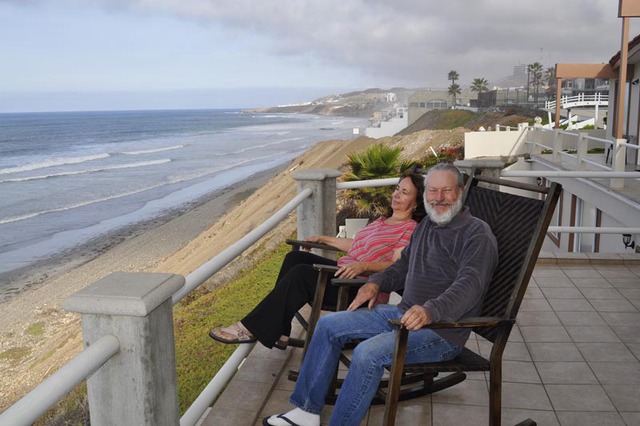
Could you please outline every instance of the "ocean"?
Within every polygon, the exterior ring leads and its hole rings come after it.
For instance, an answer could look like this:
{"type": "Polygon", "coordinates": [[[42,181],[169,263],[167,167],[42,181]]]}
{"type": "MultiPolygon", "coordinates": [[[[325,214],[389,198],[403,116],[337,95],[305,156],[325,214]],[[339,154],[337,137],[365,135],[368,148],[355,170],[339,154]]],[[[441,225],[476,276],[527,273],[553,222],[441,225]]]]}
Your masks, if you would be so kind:
{"type": "Polygon", "coordinates": [[[301,114],[254,114],[233,110],[178,110],[172,111],[59,112],[55,113],[18,113],[0,114],[0,301],[19,290],[13,282],[17,271],[28,271],[30,266],[70,251],[107,233],[146,221],[183,207],[261,172],[282,166],[321,140],[353,138],[353,128],[366,126],[366,119],[334,117],[301,114]]]}

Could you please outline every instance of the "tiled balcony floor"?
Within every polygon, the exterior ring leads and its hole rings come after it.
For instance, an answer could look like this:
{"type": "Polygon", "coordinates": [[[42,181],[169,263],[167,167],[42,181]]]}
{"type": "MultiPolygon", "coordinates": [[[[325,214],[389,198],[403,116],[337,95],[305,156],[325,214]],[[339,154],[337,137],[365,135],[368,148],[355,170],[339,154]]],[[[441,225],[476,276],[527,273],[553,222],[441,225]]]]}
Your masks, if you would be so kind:
{"type": "MultiPolygon", "coordinates": [[[[582,426],[640,426],[640,254],[626,256],[610,255],[604,260],[583,258],[557,260],[555,256],[544,256],[535,269],[504,356],[503,369],[503,424],[507,425],[531,418],[541,425],[582,426]]],[[[260,425],[262,417],[289,410],[288,398],[294,386],[286,377],[288,370],[298,368],[301,349],[268,350],[258,344],[201,424],[206,425],[260,425]]],[[[488,424],[488,385],[484,373],[471,373],[464,382],[435,394],[400,403],[396,424],[435,426],[488,424]]],[[[374,406],[362,425],[380,425],[382,420],[383,406],[374,406]]],[[[489,345],[473,336],[469,343],[486,354],[489,345]]],[[[322,415],[322,424],[328,424],[331,409],[328,405],[322,415]]]]}

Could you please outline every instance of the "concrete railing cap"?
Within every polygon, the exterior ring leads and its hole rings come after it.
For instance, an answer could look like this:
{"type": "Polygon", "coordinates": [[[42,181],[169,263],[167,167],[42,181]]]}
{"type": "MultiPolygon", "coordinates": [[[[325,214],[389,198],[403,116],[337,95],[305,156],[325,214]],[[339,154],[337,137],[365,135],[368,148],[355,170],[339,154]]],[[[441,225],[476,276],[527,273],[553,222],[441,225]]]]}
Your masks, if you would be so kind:
{"type": "Polygon", "coordinates": [[[171,297],[174,293],[184,285],[186,279],[180,275],[165,273],[149,273],[115,272],[64,299],[61,306],[68,311],[89,314],[140,316],[145,316],[171,297]]]}

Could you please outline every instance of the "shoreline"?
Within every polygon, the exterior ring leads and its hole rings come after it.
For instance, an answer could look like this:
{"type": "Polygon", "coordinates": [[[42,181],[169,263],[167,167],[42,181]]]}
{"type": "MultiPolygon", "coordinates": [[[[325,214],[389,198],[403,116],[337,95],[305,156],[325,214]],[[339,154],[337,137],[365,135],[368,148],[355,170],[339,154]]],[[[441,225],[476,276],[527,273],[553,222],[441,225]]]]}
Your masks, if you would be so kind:
{"type": "MultiPolygon", "coordinates": [[[[180,274],[185,276],[245,235],[277,211],[296,194],[296,186],[291,174],[302,169],[330,168],[339,169],[350,152],[359,151],[375,142],[367,137],[350,140],[327,140],[319,142],[292,161],[271,170],[255,174],[224,193],[198,206],[191,205],[188,210],[169,221],[116,244],[96,257],[53,278],[48,279],[8,301],[0,303],[0,376],[3,386],[0,390],[0,410],[13,403],[49,375],[71,360],[83,347],[79,315],[66,312],[59,305],[64,298],[115,271],[132,272],[163,272],[180,274]]],[[[210,285],[216,286],[243,268],[251,267],[254,261],[295,231],[296,215],[294,211],[284,221],[265,236],[261,243],[253,246],[216,274],[210,285]]]]}
{"type": "Polygon", "coordinates": [[[154,272],[164,261],[182,250],[186,246],[289,165],[288,163],[279,167],[257,173],[241,181],[145,222],[125,227],[101,237],[102,241],[97,245],[92,240],[76,250],[64,254],[53,261],[39,265],[33,282],[28,284],[23,290],[0,303],[0,382],[4,383],[0,390],[0,412],[16,401],[48,375],[67,362],[82,349],[82,342],[79,315],[65,312],[60,305],[64,298],[115,271],[154,272]]]}
{"type": "Polygon", "coordinates": [[[61,276],[92,261],[120,244],[149,232],[200,209],[206,209],[210,216],[190,214],[199,217],[182,228],[180,233],[174,233],[172,240],[162,242],[168,251],[175,252],[210,226],[230,209],[280,171],[286,168],[288,164],[263,171],[248,177],[248,180],[259,182],[254,184],[244,181],[235,182],[228,186],[214,191],[188,203],[169,209],[159,215],[140,222],[133,223],[92,238],[79,245],[23,267],[0,274],[0,306],[44,285],[47,285],[47,281],[55,280],[61,276]],[[207,205],[214,201],[215,205],[207,205]]]}

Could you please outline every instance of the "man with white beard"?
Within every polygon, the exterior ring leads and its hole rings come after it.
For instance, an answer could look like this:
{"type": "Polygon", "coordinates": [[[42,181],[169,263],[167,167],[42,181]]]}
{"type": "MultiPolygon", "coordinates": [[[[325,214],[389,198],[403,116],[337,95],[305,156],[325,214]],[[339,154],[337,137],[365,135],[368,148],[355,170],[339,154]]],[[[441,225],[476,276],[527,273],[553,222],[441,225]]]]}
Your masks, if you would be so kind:
{"type": "Polygon", "coordinates": [[[431,330],[421,328],[433,322],[456,321],[464,317],[479,315],[484,294],[498,260],[496,240],[487,224],[469,213],[468,208],[462,206],[463,180],[459,170],[452,165],[441,163],[431,168],[425,179],[425,205],[428,215],[415,230],[410,243],[403,251],[400,259],[383,271],[370,276],[369,281],[359,289],[357,296],[346,311],[326,315],[319,320],[302,366],[290,402],[297,407],[286,413],[263,418],[263,425],[282,426],[318,426],[327,391],[344,345],[353,339],[366,339],[356,347],[348,373],[341,388],[330,421],[330,425],[359,425],[366,413],[384,372],[384,367],[390,365],[394,352],[395,332],[387,320],[401,318],[401,322],[409,331],[405,363],[437,362],[453,359],[459,354],[470,334],[470,329],[460,328],[431,330]],[[374,305],[379,291],[388,292],[404,289],[401,302],[397,305],[374,305]]]}

